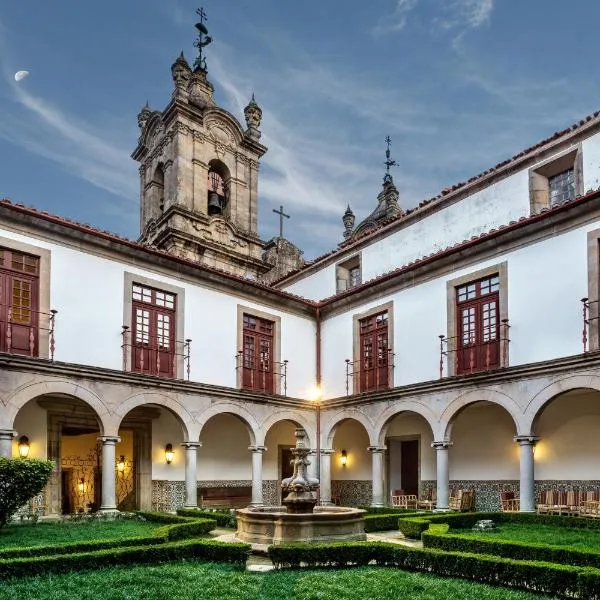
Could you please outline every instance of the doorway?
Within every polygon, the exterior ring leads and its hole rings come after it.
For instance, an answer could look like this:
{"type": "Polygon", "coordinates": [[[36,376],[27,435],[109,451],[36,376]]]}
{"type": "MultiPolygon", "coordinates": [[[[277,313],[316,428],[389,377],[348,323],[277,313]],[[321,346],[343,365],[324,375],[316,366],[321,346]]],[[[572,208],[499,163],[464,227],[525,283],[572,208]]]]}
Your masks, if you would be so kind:
{"type": "Polygon", "coordinates": [[[278,491],[278,496],[280,503],[282,499],[281,495],[282,493],[280,483],[284,478],[292,477],[294,470],[292,450],[293,446],[287,446],[279,445],[279,478],[277,483],[278,491]]]}
{"type": "Polygon", "coordinates": [[[420,437],[412,437],[410,438],[388,438],[387,442],[388,452],[388,472],[389,492],[401,489],[406,494],[419,495],[420,471],[420,437]]]}

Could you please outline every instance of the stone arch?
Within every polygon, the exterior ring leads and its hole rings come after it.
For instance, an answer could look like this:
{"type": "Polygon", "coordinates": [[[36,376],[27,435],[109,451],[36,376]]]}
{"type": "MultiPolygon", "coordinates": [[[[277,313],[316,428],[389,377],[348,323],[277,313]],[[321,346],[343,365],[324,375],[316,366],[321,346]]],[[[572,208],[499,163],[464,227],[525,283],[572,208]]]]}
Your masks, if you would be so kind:
{"type": "Polygon", "coordinates": [[[6,400],[6,409],[0,417],[0,428],[11,429],[19,410],[30,401],[40,397],[55,394],[60,394],[72,397],[85,403],[93,409],[97,417],[101,435],[107,435],[111,430],[110,417],[110,411],[97,394],[75,382],[66,380],[47,380],[23,385],[6,400]],[[3,419],[7,422],[2,423],[3,419]]]}
{"type": "Polygon", "coordinates": [[[255,417],[245,408],[237,404],[225,402],[221,402],[210,407],[198,416],[198,439],[207,422],[213,417],[222,414],[230,414],[239,418],[246,425],[249,435],[251,446],[257,445],[257,440],[260,439],[260,427],[255,417]]]}
{"type": "Polygon", "coordinates": [[[373,430],[377,440],[377,445],[381,446],[385,446],[385,434],[388,423],[396,416],[406,412],[417,414],[426,420],[431,430],[432,434],[435,438],[437,426],[438,426],[437,420],[433,412],[426,406],[418,402],[410,401],[400,401],[390,406],[380,414],[375,424],[373,430]]]}
{"type": "Polygon", "coordinates": [[[483,388],[469,391],[463,394],[454,399],[451,403],[447,405],[439,420],[437,431],[434,431],[436,441],[450,439],[451,432],[453,424],[457,416],[468,406],[477,402],[486,401],[500,406],[506,410],[512,418],[515,429],[515,435],[521,430],[523,419],[523,415],[522,411],[515,401],[509,396],[501,392],[491,389],[483,388]]]}
{"type": "Polygon", "coordinates": [[[257,438],[257,445],[264,446],[267,435],[270,429],[277,423],[285,420],[290,421],[303,428],[307,435],[309,447],[313,448],[316,441],[315,437],[316,421],[313,415],[306,415],[296,411],[285,409],[273,413],[262,422],[260,428],[260,434],[257,438]]]}
{"type": "Polygon", "coordinates": [[[195,423],[193,417],[185,407],[178,401],[164,394],[156,392],[143,392],[128,398],[118,406],[114,413],[111,423],[114,429],[114,436],[118,431],[121,423],[127,414],[137,407],[150,404],[158,405],[165,408],[175,416],[181,424],[183,432],[183,436],[186,441],[196,441],[199,437],[199,429],[195,423]]]}
{"type": "Polygon", "coordinates": [[[343,421],[350,420],[354,420],[360,423],[366,430],[369,440],[369,445],[376,445],[377,440],[373,433],[374,428],[371,420],[365,414],[358,410],[354,409],[345,409],[328,416],[322,423],[322,429],[321,436],[324,448],[331,448],[336,430],[343,421]]]}
{"type": "Polygon", "coordinates": [[[594,375],[578,375],[580,374],[565,377],[550,383],[537,393],[533,397],[528,403],[525,411],[522,428],[519,434],[526,435],[532,433],[536,422],[546,406],[554,399],[558,396],[567,392],[579,389],[588,389],[600,391],[600,376],[594,375]]]}

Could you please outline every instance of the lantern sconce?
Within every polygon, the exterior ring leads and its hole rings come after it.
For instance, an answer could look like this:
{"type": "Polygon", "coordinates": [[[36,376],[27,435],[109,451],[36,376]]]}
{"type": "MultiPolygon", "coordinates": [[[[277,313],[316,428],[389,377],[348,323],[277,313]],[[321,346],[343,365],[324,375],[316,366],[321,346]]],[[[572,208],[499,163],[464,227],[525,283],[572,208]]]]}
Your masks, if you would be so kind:
{"type": "Polygon", "coordinates": [[[171,443],[167,443],[165,447],[165,458],[166,464],[170,465],[172,462],[174,458],[174,452],[173,447],[171,443]]]}
{"type": "Polygon", "coordinates": [[[24,459],[27,458],[30,450],[30,445],[29,438],[24,435],[19,438],[18,446],[19,456],[24,459]]]}
{"type": "Polygon", "coordinates": [[[83,494],[85,490],[85,483],[84,478],[80,478],[78,483],[77,486],[79,493],[83,494]]]}
{"type": "Polygon", "coordinates": [[[123,455],[121,455],[117,463],[117,468],[118,472],[123,473],[124,473],[125,469],[125,456],[123,455]]]}
{"type": "Polygon", "coordinates": [[[340,460],[342,467],[346,467],[347,461],[347,453],[345,449],[344,448],[341,452],[341,456],[340,460]]]}

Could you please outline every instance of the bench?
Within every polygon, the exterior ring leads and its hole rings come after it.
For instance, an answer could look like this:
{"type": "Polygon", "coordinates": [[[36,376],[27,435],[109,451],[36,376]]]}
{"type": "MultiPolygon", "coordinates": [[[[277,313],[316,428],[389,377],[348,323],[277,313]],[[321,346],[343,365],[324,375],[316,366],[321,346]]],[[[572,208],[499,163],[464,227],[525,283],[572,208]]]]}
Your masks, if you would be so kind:
{"type": "Polygon", "coordinates": [[[252,495],[252,490],[251,486],[244,486],[226,487],[221,487],[198,488],[198,503],[201,508],[244,508],[251,503],[252,495]]]}

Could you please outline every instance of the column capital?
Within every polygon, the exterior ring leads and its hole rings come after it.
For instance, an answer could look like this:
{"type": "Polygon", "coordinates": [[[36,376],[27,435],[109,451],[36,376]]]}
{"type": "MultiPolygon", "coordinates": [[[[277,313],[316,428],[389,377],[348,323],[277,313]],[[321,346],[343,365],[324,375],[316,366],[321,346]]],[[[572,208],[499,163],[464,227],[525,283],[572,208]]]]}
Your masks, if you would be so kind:
{"type": "Polygon", "coordinates": [[[433,441],[430,446],[436,450],[447,449],[453,445],[453,442],[449,440],[443,440],[439,441],[433,441]]]}
{"type": "Polygon", "coordinates": [[[534,444],[542,438],[532,435],[518,435],[513,438],[514,442],[518,443],[522,446],[529,445],[536,445],[534,444]]]}
{"type": "Polygon", "coordinates": [[[197,442],[191,441],[185,441],[180,444],[181,446],[189,449],[193,448],[198,449],[196,448],[202,447],[202,442],[198,441],[197,442]]]}
{"type": "Polygon", "coordinates": [[[325,455],[330,456],[334,454],[335,454],[335,449],[331,448],[321,448],[319,453],[322,455],[325,455]]]}
{"type": "Polygon", "coordinates": [[[370,452],[373,453],[382,453],[386,451],[387,447],[385,446],[370,446],[366,449],[370,452]]]}
{"type": "Polygon", "coordinates": [[[263,446],[252,446],[252,445],[248,447],[249,450],[254,453],[264,453],[267,449],[267,447],[263,446]]]}
{"type": "Polygon", "coordinates": [[[9,429],[0,429],[0,439],[12,439],[17,437],[19,433],[15,430],[9,429]]]}
{"type": "Polygon", "coordinates": [[[96,439],[101,442],[105,445],[115,445],[121,441],[121,438],[118,436],[100,436],[96,439]]]}

